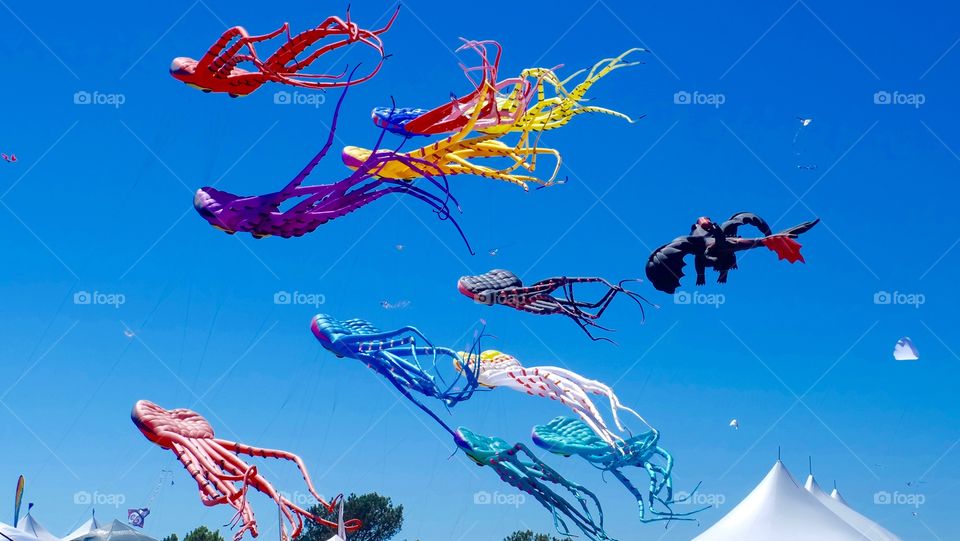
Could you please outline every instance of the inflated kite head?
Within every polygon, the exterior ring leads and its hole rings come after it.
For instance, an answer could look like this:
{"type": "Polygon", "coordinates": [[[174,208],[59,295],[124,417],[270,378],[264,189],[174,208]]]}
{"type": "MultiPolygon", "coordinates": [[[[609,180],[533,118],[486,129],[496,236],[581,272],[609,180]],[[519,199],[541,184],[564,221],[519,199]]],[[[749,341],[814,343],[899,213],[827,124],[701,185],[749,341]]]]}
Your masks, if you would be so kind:
{"type": "Polygon", "coordinates": [[[510,450],[511,446],[505,440],[498,438],[490,437],[475,433],[464,427],[460,427],[455,431],[454,438],[457,446],[464,451],[466,455],[479,465],[486,465],[499,454],[510,450]]]}
{"type": "Polygon", "coordinates": [[[235,195],[209,187],[205,187],[197,190],[194,199],[194,206],[199,215],[214,227],[229,234],[244,230],[244,226],[248,220],[249,216],[235,209],[234,203],[242,198],[235,195]]]}
{"type": "Polygon", "coordinates": [[[421,135],[421,134],[409,132],[405,128],[405,124],[429,111],[425,109],[413,108],[381,107],[377,107],[372,110],[371,118],[374,124],[378,127],[392,133],[406,137],[411,137],[421,135]]]}
{"type": "Polygon", "coordinates": [[[458,289],[461,293],[479,303],[493,306],[496,302],[499,291],[509,288],[519,288],[523,286],[521,279],[511,272],[503,269],[495,269],[483,274],[472,276],[462,276],[458,281],[458,289]]]}
{"type": "Polygon", "coordinates": [[[188,84],[192,83],[195,76],[198,61],[188,57],[178,57],[173,59],[169,69],[171,76],[180,81],[188,84]]]}
{"type": "Polygon", "coordinates": [[[494,372],[498,372],[502,370],[514,370],[523,368],[519,361],[512,356],[496,350],[485,350],[478,355],[467,352],[458,352],[458,357],[453,359],[454,366],[461,374],[464,370],[464,364],[473,369],[477,369],[477,373],[478,383],[482,386],[489,388],[495,388],[496,386],[490,383],[490,377],[494,372]],[[475,364],[479,361],[479,367],[475,364]]]}
{"type": "Polygon", "coordinates": [[[177,436],[194,439],[212,439],[214,435],[213,429],[207,420],[197,413],[188,409],[179,409],[167,410],[147,400],[140,400],[135,404],[131,413],[131,417],[134,423],[147,439],[165,448],[171,449],[173,445],[173,438],[177,436]]]}
{"type": "Polygon", "coordinates": [[[340,321],[327,314],[318,314],[311,320],[311,330],[324,348],[339,356],[344,356],[344,352],[339,351],[339,345],[342,339],[347,337],[368,334],[378,334],[380,330],[364,319],[351,319],[340,321]]]}
{"type": "Polygon", "coordinates": [[[356,170],[363,166],[371,157],[378,158],[392,155],[393,153],[385,150],[379,151],[375,154],[369,149],[353,146],[345,146],[342,151],[342,161],[345,166],[352,170],[356,170]]]}

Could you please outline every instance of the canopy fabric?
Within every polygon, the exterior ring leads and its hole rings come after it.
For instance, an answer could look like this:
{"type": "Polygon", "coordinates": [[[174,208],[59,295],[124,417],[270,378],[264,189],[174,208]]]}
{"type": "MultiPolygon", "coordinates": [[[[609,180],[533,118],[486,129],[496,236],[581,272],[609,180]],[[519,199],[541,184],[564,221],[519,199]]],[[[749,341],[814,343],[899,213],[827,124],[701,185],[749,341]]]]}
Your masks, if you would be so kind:
{"type": "Polygon", "coordinates": [[[22,517],[17,525],[18,529],[26,532],[40,541],[61,541],[60,539],[52,534],[45,528],[28,512],[26,516],[22,517]]]}
{"type": "MultiPolygon", "coordinates": [[[[807,479],[805,486],[806,490],[813,495],[825,506],[871,541],[902,541],[901,539],[878,524],[854,510],[839,499],[832,498],[824,492],[811,474],[807,479]]],[[[839,492],[834,491],[839,497],[839,492]]]]}
{"type": "Polygon", "coordinates": [[[76,537],[69,538],[64,541],[156,541],[156,540],[142,533],[123,523],[118,520],[114,521],[99,528],[93,529],[76,537]]]}
{"type": "Polygon", "coordinates": [[[0,523],[0,541],[39,541],[36,537],[24,531],[4,523],[0,523]]]}
{"type": "Polygon", "coordinates": [[[696,537],[695,541],[870,541],[818,501],[816,497],[800,487],[779,459],[764,479],[748,496],[708,530],[696,537]]]}
{"type": "Polygon", "coordinates": [[[838,501],[843,504],[849,506],[849,505],[838,490],[837,488],[834,488],[830,495],[831,498],[838,501]]]}
{"type": "Polygon", "coordinates": [[[64,537],[64,541],[69,541],[85,535],[96,529],[100,529],[104,526],[96,520],[95,516],[93,516],[82,524],[72,532],[64,537]]]}

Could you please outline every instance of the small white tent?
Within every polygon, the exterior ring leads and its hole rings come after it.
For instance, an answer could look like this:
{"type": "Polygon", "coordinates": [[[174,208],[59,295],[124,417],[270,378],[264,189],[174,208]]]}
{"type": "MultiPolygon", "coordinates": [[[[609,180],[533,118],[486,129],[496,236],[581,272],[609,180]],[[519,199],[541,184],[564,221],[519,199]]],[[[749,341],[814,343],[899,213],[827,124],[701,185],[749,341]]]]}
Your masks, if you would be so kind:
{"type": "Polygon", "coordinates": [[[694,539],[694,541],[867,541],[869,540],[824,506],[811,494],[799,487],[782,463],[778,460],[762,482],[741,502],[713,526],[694,539]]]}
{"type": "Polygon", "coordinates": [[[26,516],[20,519],[17,528],[26,532],[40,541],[60,541],[60,539],[52,534],[38,522],[33,518],[32,514],[28,512],[26,516]]]}
{"type": "Polygon", "coordinates": [[[827,495],[821,488],[811,473],[806,480],[805,489],[812,494],[825,506],[857,530],[871,541],[901,541],[900,538],[851,508],[844,503],[838,491],[834,488],[835,499],[827,495]]]}
{"type": "Polygon", "coordinates": [[[0,541],[38,541],[37,538],[30,534],[12,526],[0,522],[0,541]]]}
{"type": "Polygon", "coordinates": [[[131,527],[117,520],[112,522],[91,530],[76,537],[71,537],[64,541],[157,541],[152,538],[135,530],[131,527]]]}

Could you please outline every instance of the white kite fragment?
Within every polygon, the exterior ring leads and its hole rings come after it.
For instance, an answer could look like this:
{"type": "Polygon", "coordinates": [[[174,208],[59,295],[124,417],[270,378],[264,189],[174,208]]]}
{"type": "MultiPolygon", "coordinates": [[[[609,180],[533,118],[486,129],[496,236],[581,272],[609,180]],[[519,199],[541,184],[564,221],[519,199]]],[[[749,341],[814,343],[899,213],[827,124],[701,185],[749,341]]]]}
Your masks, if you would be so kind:
{"type": "Polygon", "coordinates": [[[904,337],[898,340],[894,348],[893,355],[896,361],[914,361],[919,359],[919,353],[909,337],[904,337]]]}
{"type": "Polygon", "coordinates": [[[728,425],[736,430],[740,429],[739,428],[739,421],[736,419],[732,419],[728,425]]]}

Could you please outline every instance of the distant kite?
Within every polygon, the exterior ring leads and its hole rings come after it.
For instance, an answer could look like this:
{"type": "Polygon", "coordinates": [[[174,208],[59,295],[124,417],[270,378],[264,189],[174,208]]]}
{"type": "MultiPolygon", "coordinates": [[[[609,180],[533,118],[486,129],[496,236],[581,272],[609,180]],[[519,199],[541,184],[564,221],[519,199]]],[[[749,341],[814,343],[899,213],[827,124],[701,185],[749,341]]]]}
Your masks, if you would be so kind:
{"type": "Polygon", "coordinates": [[[917,349],[909,337],[903,337],[896,342],[893,353],[895,360],[900,361],[914,361],[919,359],[919,354],[917,349]]]}

